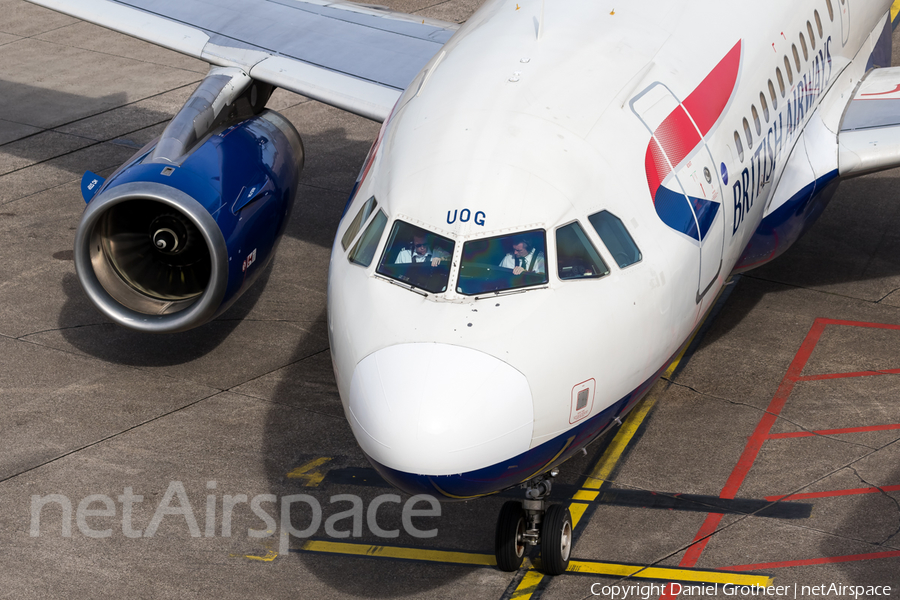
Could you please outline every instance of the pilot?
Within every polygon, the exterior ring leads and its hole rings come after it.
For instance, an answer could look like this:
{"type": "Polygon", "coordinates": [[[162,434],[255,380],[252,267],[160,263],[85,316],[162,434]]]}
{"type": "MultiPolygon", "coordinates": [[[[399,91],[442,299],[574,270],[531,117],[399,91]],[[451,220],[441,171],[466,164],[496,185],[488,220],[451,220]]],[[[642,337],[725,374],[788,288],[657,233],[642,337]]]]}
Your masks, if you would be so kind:
{"type": "Polygon", "coordinates": [[[437,250],[433,252],[427,236],[418,234],[413,236],[413,240],[409,248],[405,248],[400,251],[395,261],[395,264],[413,263],[414,264],[430,262],[431,266],[435,267],[439,266],[442,260],[447,257],[446,253],[440,250],[437,250]]]}
{"type": "Polygon", "coordinates": [[[528,240],[521,238],[517,238],[513,240],[512,252],[507,254],[502,261],[499,266],[506,268],[512,269],[514,275],[519,275],[524,272],[545,273],[545,260],[543,252],[537,251],[528,240]]]}

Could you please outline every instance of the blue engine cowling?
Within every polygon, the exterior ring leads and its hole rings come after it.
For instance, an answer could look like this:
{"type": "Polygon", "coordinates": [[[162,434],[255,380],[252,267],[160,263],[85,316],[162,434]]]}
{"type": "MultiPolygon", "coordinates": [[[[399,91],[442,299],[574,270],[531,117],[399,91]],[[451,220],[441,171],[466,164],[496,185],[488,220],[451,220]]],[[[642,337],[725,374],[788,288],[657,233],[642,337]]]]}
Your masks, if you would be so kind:
{"type": "Polygon", "coordinates": [[[266,111],[240,122],[215,128],[189,153],[175,163],[153,160],[154,141],[107,179],[89,202],[75,235],[75,267],[82,285],[95,305],[112,320],[131,329],[162,333],[183,331],[207,322],[228,308],[253,282],[271,260],[291,212],[305,153],[297,130],[277,112],[266,111]]]}

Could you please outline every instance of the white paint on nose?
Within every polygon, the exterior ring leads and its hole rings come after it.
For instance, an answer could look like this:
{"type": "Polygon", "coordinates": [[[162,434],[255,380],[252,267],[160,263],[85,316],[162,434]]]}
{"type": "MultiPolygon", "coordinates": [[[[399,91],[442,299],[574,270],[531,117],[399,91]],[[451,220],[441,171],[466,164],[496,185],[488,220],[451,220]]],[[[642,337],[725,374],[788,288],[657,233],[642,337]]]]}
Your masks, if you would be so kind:
{"type": "Polygon", "coordinates": [[[408,473],[431,475],[459,474],[499,463],[528,450],[533,434],[533,404],[530,388],[524,375],[507,363],[477,350],[452,345],[432,343],[416,343],[391,346],[371,354],[358,363],[352,377],[349,402],[350,422],[360,446],[371,458],[388,467],[408,473]]]}

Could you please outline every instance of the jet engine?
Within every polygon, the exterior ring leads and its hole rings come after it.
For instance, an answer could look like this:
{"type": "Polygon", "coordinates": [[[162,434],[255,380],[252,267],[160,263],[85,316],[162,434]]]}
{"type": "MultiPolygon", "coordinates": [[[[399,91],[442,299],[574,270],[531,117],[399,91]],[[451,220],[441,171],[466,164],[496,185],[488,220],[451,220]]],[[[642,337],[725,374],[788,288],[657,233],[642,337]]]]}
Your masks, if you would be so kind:
{"type": "Polygon", "coordinates": [[[263,108],[273,88],[252,80],[238,69],[214,68],[161,135],[105,180],[87,172],[81,186],[88,204],[76,233],[74,256],[77,274],[90,299],[108,317],[127,328],[150,332],[177,332],[199,326],[226,310],[253,282],[271,260],[290,216],[304,157],[301,139],[294,127],[278,113],[263,108]]]}

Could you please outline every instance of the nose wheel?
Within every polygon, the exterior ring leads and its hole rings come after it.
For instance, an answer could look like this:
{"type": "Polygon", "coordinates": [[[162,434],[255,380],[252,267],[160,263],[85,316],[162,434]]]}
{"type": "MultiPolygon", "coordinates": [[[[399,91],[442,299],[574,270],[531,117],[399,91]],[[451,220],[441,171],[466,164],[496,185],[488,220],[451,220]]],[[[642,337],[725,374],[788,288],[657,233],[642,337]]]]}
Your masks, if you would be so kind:
{"type": "Polygon", "coordinates": [[[558,474],[555,470],[547,474],[529,481],[521,486],[526,489],[526,500],[522,502],[516,501],[507,501],[500,510],[495,536],[495,555],[498,568],[503,571],[515,571],[521,566],[527,546],[540,545],[543,571],[549,575],[557,575],[563,573],[568,567],[573,541],[573,531],[571,515],[567,507],[555,504],[549,505],[545,499],[549,494],[551,487],[551,478],[558,474]]]}
{"type": "Polygon", "coordinates": [[[563,573],[568,567],[573,539],[572,534],[572,520],[568,508],[562,505],[554,504],[547,509],[542,527],[541,558],[543,569],[548,575],[557,575],[563,573]]]}
{"type": "Polygon", "coordinates": [[[503,571],[515,571],[521,566],[527,543],[525,538],[526,528],[526,515],[521,502],[515,501],[508,501],[502,506],[498,520],[495,537],[495,551],[498,568],[503,571]]]}

